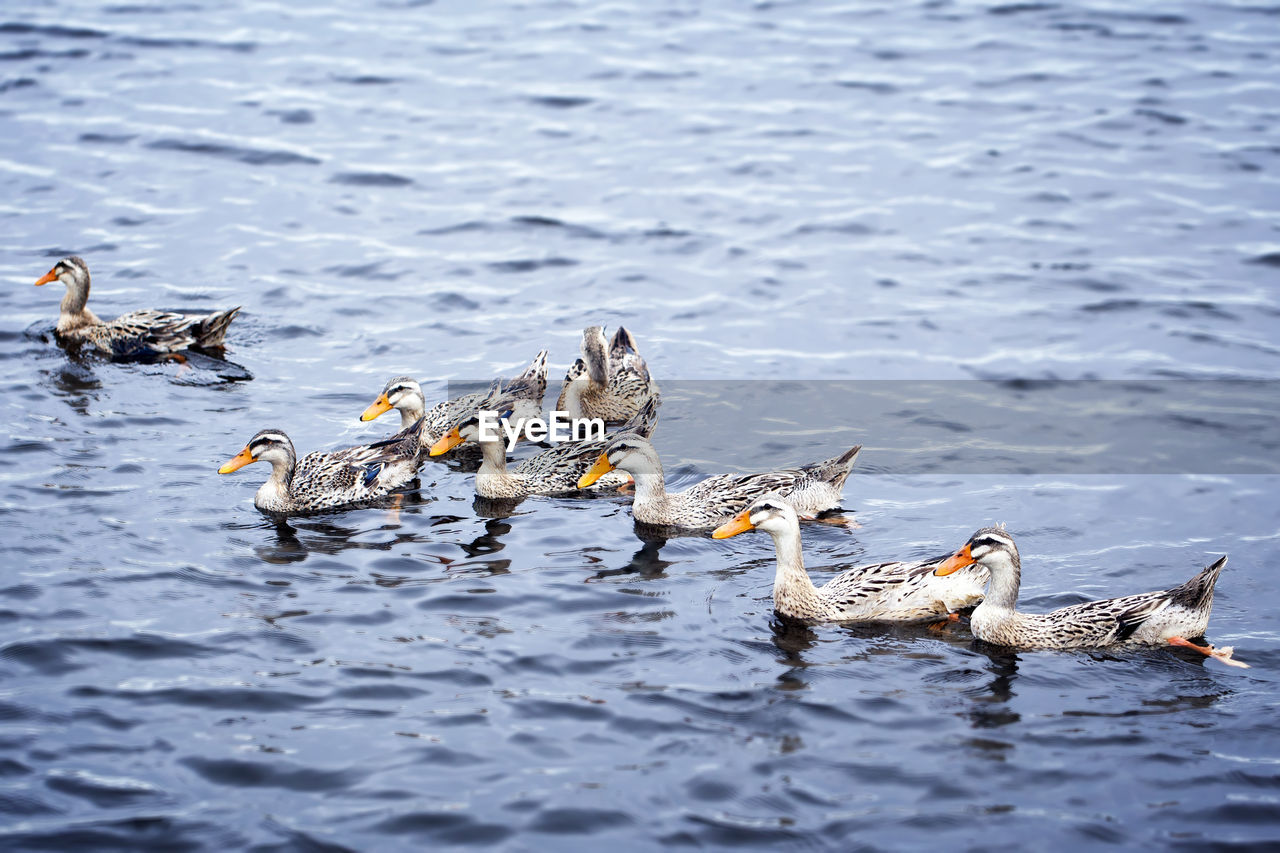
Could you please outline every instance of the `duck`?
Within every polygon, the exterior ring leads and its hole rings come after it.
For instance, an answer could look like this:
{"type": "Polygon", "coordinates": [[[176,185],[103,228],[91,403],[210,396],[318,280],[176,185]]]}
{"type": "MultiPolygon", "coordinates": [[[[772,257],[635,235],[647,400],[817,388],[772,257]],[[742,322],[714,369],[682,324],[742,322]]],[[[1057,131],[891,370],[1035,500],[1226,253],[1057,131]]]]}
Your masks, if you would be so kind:
{"type": "Polygon", "coordinates": [[[933,570],[936,576],[945,576],[975,564],[985,567],[990,573],[989,589],[983,602],[971,613],[970,626],[975,638],[996,645],[1028,650],[1095,648],[1121,644],[1173,645],[1188,648],[1232,666],[1248,667],[1232,658],[1233,648],[1195,644],[1190,638],[1202,637],[1207,629],[1216,583],[1228,559],[1223,556],[1181,585],[1168,589],[1072,605],[1042,614],[1021,613],[1016,608],[1021,578],[1021,567],[1018,549],[1011,534],[1001,527],[986,527],[975,532],[968,542],[933,570]]]}
{"type": "Polygon", "coordinates": [[[794,507],[779,495],[771,494],[761,498],[713,532],[711,537],[722,540],[756,528],[771,535],[778,559],[773,588],[774,609],[782,616],[808,623],[837,622],[933,622],[980,603],[990,573],[974,563],[944,580],[934,575],[934,571],[949,555],[913,562],[887,562],[857,566],[842,572],[817,588],[804,568],[799,517],[794,507]]]}
{"type": "Polygon", "coordinates": [[[213,349],[222,347],[228,326],[241,310],[240,306],[204,314],[186,314],[148,309],[129,312],[110,321],[103,321],[87,307],[90,288],[90,275],[87,263],[80,256],[69,256],[59,261],[43,276],[34,282],[37,287],[59,280],[67,287],[54,333],[61,342],[80,345],[88,344],[107,356],[118,358],[167,356],[194,347],[213,349]]]}
{"type": "Polygon", "coordinates": [[[721,526],[765,494],[775,492],[786,498],[800,515],[809,519],[824,511],[838,506],[844,484],[862,448],[859,444],[833,458],[801,467],[749,474],[722,474],[709,477],[680,492],[666,492],[662,466],[656,450],[644,436],[624,432],[610,442],[578,483],[584,489],[605,473],[618,469],[627,472],[635,480],[635,496],[631,511],[636,522],[662,527],[704,530],[721,526]]]}
{"type": "Polygon", "coordinates": [[[657,395],[659,390],[638,350],[634,336],[624,327],[618,327],[611,341],[607,343],[602,326],[592,326],[584,329],[580,348],[582,355],[569,369],[557,401],[557,410],[566,412],[573,418],[600,418],[611,424],[624,422],[633,416],[649,397],[657,395]]]}
{"type": "MultiPolygon", "coordinates": [[[[562,495],[590,487],[599,489],[616,488],[631,482],[631,477],[623,472],[610,472],[594,480],[590,486],[580,486],[580,480],[609,442],[605,437],[562,443],[522,461],[512,470],[507,469],[505,442],[500,435],[485,436],[480,427],[479,414],[472,414],[464,418],[433,446],[430,453],[435,456],[445,453],[462,442],[479,442],[484,458],[475,476],[475,490],[480,497],[490,499],[517,499],[532,495],[562,495]]],[[[652,395],[619,432],[648,437],[657,423],[658,398],[652,395]]],[[[499,400],[487,403],[486,410],[503,412],[509,409],[510,403],[499,400]]]]}
{"type": "Polygon", "coordinates": [[[441,402],[426,411],[425,398],[420,383],[411,376],[398,376],[388,380],[379,396],[361,414],[360,421],[369,422],[394,409],[400,413],[402,431],[419,419],[425,418],[425,425],[420,433],[422,453],[427,455],[431,447],[439,441],[458,420],[476,412],[487,398],[500,391],[510,396],[514,411],[513,417],[518,419],[531,418],[539,415],[547,383],[547,350],[541,350],[522,373],[504,385],[500,381],[487,391],[467,394],[441,402]]]}
{"type": "Polygon", "coordinates": [[[254,503],[259,510],[274,514],[296,514],[330,509],[380,498],[410,483],[416,475],[421,455],[419,434],[425,422],[420,419],[408,428],[383,441],[327,452],[312,452],[298,459],[292,442],[282,429],[263,429],[253,436],[241,451],[218,469],[218,474],[229,474],[251,463],[262,461],[272,464],[271,475],[255,494],[254,503]]]}

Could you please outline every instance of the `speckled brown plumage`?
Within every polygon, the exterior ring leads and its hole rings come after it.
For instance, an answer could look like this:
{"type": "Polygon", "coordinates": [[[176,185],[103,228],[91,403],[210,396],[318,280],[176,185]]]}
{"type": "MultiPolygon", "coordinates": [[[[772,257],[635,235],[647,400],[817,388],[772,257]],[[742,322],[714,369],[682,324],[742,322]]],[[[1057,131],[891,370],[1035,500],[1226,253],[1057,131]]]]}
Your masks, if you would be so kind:
{"type": "Polygon", "coordinates": [[[70,256],[58,262],[37,284],[58,280],[65,284],[66,288],[55,333],[61,342],[76,345],[89,345],[106,355],[117,358],[139,358],[164,355],[193,347],[213,348],[222,346],[227,328],[239,311],[239,307],[206,314],[185,314],[147,309],[127,313],[110,321],[102,321],[86,306],[90,290],[90,277],[87,265],[79,256],[70,256]]]}
{"type": "MultiPolygon", "coordinates": [[[[507,468],[505,447],[502,440],[479,442],[483,452],[483,460],[475,479],[476,494],[492,499],[514,499],[532,495],[557,495],[579,491],[578,482],[615,436],[625,433],[648,437],[657,423],[659,400],[652,396],[615,435],[600,439],[564,443],[525,459],[512,469],[507,468]]],[[[627,474],[612,472],[602,477],[591,487],[599,489],[615,488],[631,481],[627,474]]],[[[471,417],[458,425],[464,441],[479,441],[478,419],[471,417]]]]}
{"type": "Polygon", "coordinates": [[[619,327],[608,346],[601,326],[592,326],[584,330],[581,345],[582,356],[569,369],[557,402],[557,410],[568,412],[572,418],[602,418],[608,423],[624,422],[634,415],[647,399],[659,393],[657,383],[653,381],[644,359],[639,355],[634,337],[623,327],[619,327]]]}
{"type": "MultiPolygon", "coordinates": [[[[393,408],[401,414],[401,429],[407,428],[420,418],[426,418],[420,435],[424,453],[458,422],[476,413],[495,389],[467,394],[438,403],[429,410],[425,410],[425,398],[419,382],[410,376],[400,376],[389,380],[375,402],[368,407],[361,419],[370,420],[393,408]]],[[[521,374],[499,386],[499,391],[513,402],[516,420],[539,415],[547,383],[547,350],[541,350],[521,374]]]]}
{"type": "Polygon", "coordinates": [[[229,473],[254,461],[266,461],[272,465],[272,473],[255,495],[255,505],[263,511],[282,514],[313,512],[366,501],[382,497],[412,481],[416,473],[420,458],[420,432],[424,422],[420,420],[387,440],[328,452],[313,452],[298,459],[291,441],[283,431],[276,429],[262,430],[252,438],[239,455],[219,469],[219,473],[229,473]]]}
{"type": "Polygon", "coordinates": [[[749,474],[725,474],[709,477],[680,492],[666,492],[662,463],[652,445],[644,437],[624,435],[610,442],[605,452],[609,465],[629,473],[635,479],[635,498],[631,506],[635,521],[654,526],[691,529],[709,529],[719,526],[766,493],[777,493],[789,501],[799,514],[810,517],[839,505],[843,486],[861,449],[858,444],[837,457],[801,467],[749,474]]]}

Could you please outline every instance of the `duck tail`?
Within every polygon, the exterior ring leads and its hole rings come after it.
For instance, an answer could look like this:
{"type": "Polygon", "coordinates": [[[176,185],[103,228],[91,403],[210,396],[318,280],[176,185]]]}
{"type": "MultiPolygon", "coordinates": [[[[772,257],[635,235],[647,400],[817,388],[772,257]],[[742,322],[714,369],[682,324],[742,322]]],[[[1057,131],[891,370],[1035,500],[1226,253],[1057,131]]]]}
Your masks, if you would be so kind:
{"type": "Polygon", "coordinates": [[[223,345],[223,339],[229,325],[241,309],[240,305],[225,311],[213,313],[202,319],[194,328],[195,336],[197,345],[205,347],[218,347],[223,345]]]}
{"type": "Polygon", "coordinates": [[[1170,600],[1175,604],[1196,611],[1209,609],[1212,604],[1215,585],[1228,558],[1224,555],[1186,582],[1170,591],[1170,600]]]}
{"type": "Polygon", "coordinates": [[[520,397],[525,397],[540,404],[545,393],[547,385],[548,368],[547,363],[548,351],[544,349],[540,351],[526,369],[509,384],[508,389],[521,389],[520,397]]]}
{"type": "Polygon", "coordinates": [[[579,357],[570,365],[566,372],[564,383],[568,384],[582,376],[586,375],[587,371],[585,361],[579,357]]]}
{"type": "Polygon", "coordinates": [[[580,377],[586,375],[587,371],[585,361],[581,358],[577,358],[570,366],[567,371],[557,399],[556,410],[565,410],[568,386],[580,377]]]}
{"type": "Polygon", "coordinates": [[[862,445],[854,445],[849,450],[838,456],[821,463],[817,466],[817,473],[820,479],[829,483],[837,489],[843,488],[845,482],[849,476],[859,454],[862,449],[862,445]]]}
{"type": "Polygon", "coordinates": [[[634,415],[632,415],[622,427],[620,432],[632,432],[647,438],[651,437],[658,419],[658,409],[661,404],[658,394],[650,394],[634,415]]]}
{"type": "Polygon", "coordinates": [[[638,345],[633,335],[624,327],[620,325],[615,332],[610,341],[610,359],[619,358],[628,353],[638,354],[638,345]]]}

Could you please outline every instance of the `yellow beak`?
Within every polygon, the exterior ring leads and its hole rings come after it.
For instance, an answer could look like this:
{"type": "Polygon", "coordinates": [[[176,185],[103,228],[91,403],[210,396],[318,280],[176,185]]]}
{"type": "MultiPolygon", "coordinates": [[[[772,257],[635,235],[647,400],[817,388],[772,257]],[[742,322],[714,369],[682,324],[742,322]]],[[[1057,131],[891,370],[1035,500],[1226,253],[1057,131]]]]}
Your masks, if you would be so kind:
{"type": "Polygon", "coordinates": [[[40,286],[57,280],[58,278],[54,270],[50,270],[49,272],[35,282],[35,286],[40,286]]]}
{"type": "Polygon", "coordinates": [[[596,460],[590,469],[580,477],[577,484],[578,488],[584,489],[595,483],[600,477],[609,472],[614,470],[614,466],[610,463],[606,453],[602,453],[596,460]]]}
{"type": "Polygon", "coordinates": [[[360,419],[367,422],[375,419],[393,408],[384,392],[370,405],[366,409],[362,414],[360,419]]]}
{"type": "Polygon", "coordinates": [[[963,548],[958,551],[948,558],[934,570],[933,574],[937,576],[946,576],[976,562],[971,554],[971,547],[967,543],[963,548]]]}
{"type": "Polygon", "coordinates": [[[463,442],[459,427],[455,427],[448,433],[433,444],[428,454],[433,457],[442,455],[463,442]]]}
{"type": "Polygon", "coordinates": [[[231,473],[255,461],[247,445],[242,451],[218,469],[218,474],[226,474],[231,473]]]}
{"type": "Polygon", "coordinates": [[[750,510],[744,510],[729,521],[715,529],[712,534],[712,538],[719,539],[728,538],[753,529],[754,525],[750,522],[750,510]]]}

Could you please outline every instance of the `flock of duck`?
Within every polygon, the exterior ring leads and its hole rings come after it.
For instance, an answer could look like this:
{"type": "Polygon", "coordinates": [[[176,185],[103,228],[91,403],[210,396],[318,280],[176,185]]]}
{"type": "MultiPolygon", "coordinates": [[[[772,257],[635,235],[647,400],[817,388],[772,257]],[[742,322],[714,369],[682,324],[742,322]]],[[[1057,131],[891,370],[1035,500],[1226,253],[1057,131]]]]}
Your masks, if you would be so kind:
{"type": "MultiPolygon", "coordinates": [[[[856,566],[815,587],[803,565],[800,523],[838,507],[844,485],[862,447],[856,446],[833,458],[800,467],[758,473],[713,475],[679,492],[667,492],[660,458],[650,441],[658,419],[659,391],[631,333],[620,327],[609,340],[599,326],[583,332],[580,355],[566,375],[555,409],[575,418],[597,418],[617,428],[610,435],[553,445],[508,469],[506,443],[481,427],[482,413],[495,413],[514,430],[540,415],[547,386],[547,351],[539,352],[527,369],[510,381],[496,381],[487,390],[446,400],[428,410],[420,384],[408,376],[392,378],[360,417],[368,422],[393,409],[401,414],[400,430],[383,441],[299,457],[283,429],[263,429],[217,471],[226,475],[254,462],[268,462],[272,472],[254,496],[257,508],[271,514],[306,513],[377,500],[409,485],[426,458],[460,453],[478,444],[481,460],[474,479],[476,494],[489,499],[517,499],[532,495],[567,495],[634,484],[633,515],[638,523],[726,538],[755,529],[771,535],[778,558],[772,599],[779,615],[806,622],[956,622],[960,610],[972,608],[969,625],[978,640],[1018,649],[1096,648],[1116,644],[1178,645],[1242,668],[1230,649],[1192,642],[1204,636],[1224,556],[1179,587],[1084,603],[1037,615],[1016,610],[1022,568],[1014,538],[1002,527],[981,528],[955,553],[932,559],[856,566]]],[[[104,323],[86,307],[91,282],[86,262],[75,256],[60,260],[36,285],[59,281],[67,287],[55,333],[64,346],[89,346],[111,358],[176,357],[187,348],[218,348],[239,307],[200,316],[142,309],[104,323]]]]}

